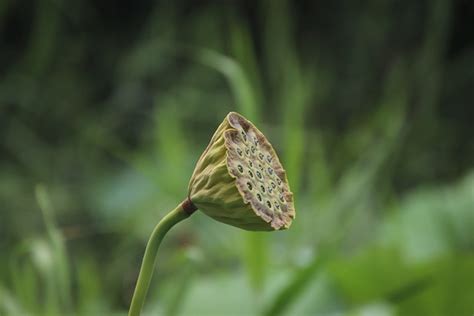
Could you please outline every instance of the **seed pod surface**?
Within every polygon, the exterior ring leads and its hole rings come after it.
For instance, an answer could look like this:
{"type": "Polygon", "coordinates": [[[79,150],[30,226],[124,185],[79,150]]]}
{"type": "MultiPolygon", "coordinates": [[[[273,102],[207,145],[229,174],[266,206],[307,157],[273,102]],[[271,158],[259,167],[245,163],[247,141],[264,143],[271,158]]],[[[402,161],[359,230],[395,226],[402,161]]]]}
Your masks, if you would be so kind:
{"type": "Polygon", "coordinates": [[[226,117],[213,136],[210,143],[198,161],[189,185],[189,197],[196,207],[212,218],[225,223],[248,230],[276,230],[288,228],[295,216],[295,211],[293,203],[293,196],[289,188],[286,174],[272,146],[263,134],[249,121],[237,113],[231,112],[226,117]]]}

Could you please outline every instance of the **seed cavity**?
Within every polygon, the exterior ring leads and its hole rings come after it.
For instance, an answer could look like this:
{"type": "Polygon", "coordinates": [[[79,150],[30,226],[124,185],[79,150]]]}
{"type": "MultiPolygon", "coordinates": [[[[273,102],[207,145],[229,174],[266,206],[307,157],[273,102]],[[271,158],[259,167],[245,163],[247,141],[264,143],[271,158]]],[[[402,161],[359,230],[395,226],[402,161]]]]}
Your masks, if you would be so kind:
{"type": "Polygon", "coordinates": [[[272,208],[272,206],[271,202],[267,200],[266,203],[269,208],[272,208]]]}
{"type": "Polygon", "coordinates": [[[249,182],[247,182],[247,186],[249,190],[252,190],[253,188],[252,184],[249,182]]]}
{"type": "Polygon", "coordinates": [[[257,177],[260,179],[262,179],[262,176],[260,172],[258,171],[256,171],[257,177]]]}
{"type": "Polygon", "coordinates": [[[265,192],[265,187],[262,185],[260,185],[261,190],[264,194],[265,192]]]}
{"type": "Polygon", "coordinates": [[[253,139],[254,144],[257,146],[259,143],[259,142],[257,138],[257,137],[254,136],[253,139]]]}
{"type": "Polygon", "coordinates": [[[252,171],[250,169],[248,172],[251,178],[255,177],[254,176],[252,171]]]}
{"type": "Polygon", "coordinates": [[[272,159],[273,158],[269,155],[267,155],[266,158],[267,162],[270,163],[271,163],[272,159]]]}
{"type": "Polygon", "coordinates": [[[247,140],[247,136],[244,131],[241,131],[241,134],[244,141],[245,143],[247,140]]]}
{"type": "Polygon", "coordinates": [[[259,159],[263,161],[264,157],[265,156],[261,153],[259,153],[258,157],[259,155],[259,159]]]}
{"type": "Polygon", "coordinates": [[[279,200],[283,203],[285,202],[283,195],[280,194],[279,196],[279,200]]]}
{"type": "Polygon", "coordinates": [[[248,162],[249,167],[253,167],[253,163],[250,159],[248,162]]]}
{"type": "Polygon", "coordinates": [[[243,169],[242,165],[239,164],[238,167],[237,167],[240,173],[243,173],[243,169]]]}
{"type": "Polygon", "coordinates": [[[258,165],[259,169],[263,170],[263,166],[259,163],[258,165]]]}
{"type": "Polygon", "coordinates": [[[245,151],[245,152],[248,157],[250,153],[248,148],[246,148],[245,151]]]}
{"type": "Polygon", "coordinates": [[[278,185],[281,185],[282,182],[280,178],[277,178],[277,181],[278,185]]]}
{"type": "Polygon", "coordinates": [[[243,153],[241,149],[239,148],[237,148],[237,153],[240,154],[238,155],[242,157],[243,153]]]}
{"type": "Polygon", "coordinates": [[[274,174],[273,173],[273,169],[270,167],[268,167],[267,170],[270,175],[274,174]]]}
{"type": "Polygon", "coordinates": [[[262,200],[262,198],[260,194],[258,192],[256,195],[259,201],[261,202],[262,200]]]}
{"type": "Polygon", "coordinates": [[[275,208],[278,210],[280,209],[280,207],[279,203],[278,203],[274,201],[275,208]]]}
{"type": "Polygon", "coordinates": [[[251,152],[254,153],[255,153],[256,149],[252,144],[251,148],[251,152]]]}
{"type": "Polygon", "coordinates": [[[276,187],[276,185],[272,180],[271,185],[274,190],[276,187]]]}
{"type": "Polygon", "coordinates": [[[268,187],[268,193],[270,193],[271,194],[273,190],[269,185],[268,187]]]}

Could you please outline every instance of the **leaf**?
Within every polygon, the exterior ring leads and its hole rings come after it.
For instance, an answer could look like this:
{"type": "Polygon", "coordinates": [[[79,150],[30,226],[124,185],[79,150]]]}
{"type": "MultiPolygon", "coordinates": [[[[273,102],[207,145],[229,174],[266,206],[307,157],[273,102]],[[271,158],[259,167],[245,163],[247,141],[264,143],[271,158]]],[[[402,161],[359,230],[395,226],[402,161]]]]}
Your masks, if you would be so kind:
{"type": "Polygon", "coordinates": [[[331,257],[331,252],[327,250],[326,251],[322,251],[320,255],[314,257],[312,261],[306,266],[296,271],[290,280],[284,287],[279,290],[277,294],[267,308],[263,311],[262,315],[269,316],[275,316],[284,314],[293,303],[300,297],[302,293],[313,280],[329,258],[331,257]]]}

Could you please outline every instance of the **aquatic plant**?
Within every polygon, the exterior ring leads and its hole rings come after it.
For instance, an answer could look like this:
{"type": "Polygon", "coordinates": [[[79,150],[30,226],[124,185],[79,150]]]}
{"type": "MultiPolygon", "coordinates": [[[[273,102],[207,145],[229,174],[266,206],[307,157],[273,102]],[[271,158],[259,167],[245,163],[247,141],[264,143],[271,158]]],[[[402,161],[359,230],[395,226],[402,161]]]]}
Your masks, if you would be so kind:
{"type": "Polygon", "coordinates": [[[158,223],[150,236],[145,252],[129,312],[129,316],[135,316],[140,314],[151,279],[156,259],[158,248],[165,234],[177,223],[187,218],[198,209],[215,220],[243,229],[253,231],[271,231],[287,229],[295,217],[295,212],[292,195],[285,172],[272,146],[265,136],[249,121],[238,113],[230,112],[216,131],[207,147],[199,159],[189,183],[188,197],[158,223]]]}

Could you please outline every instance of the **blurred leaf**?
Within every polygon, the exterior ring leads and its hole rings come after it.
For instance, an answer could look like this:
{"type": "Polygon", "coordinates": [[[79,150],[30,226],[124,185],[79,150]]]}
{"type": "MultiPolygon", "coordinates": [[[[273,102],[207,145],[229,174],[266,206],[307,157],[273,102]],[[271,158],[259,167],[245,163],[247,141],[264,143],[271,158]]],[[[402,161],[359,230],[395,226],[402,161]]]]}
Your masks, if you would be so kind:
{"type": "Polygon", "coordinates": [[[307,153],[307,148],[306,144],[307,140],[305,129],[305,120],[310,103],[309,99],[313,97],[315,80],[310,76],[304,77],[298,64],[295,60],[294,63],[288,62],[285,79],[282,83],[280,106],[282,110],[283,126],[282,130],[284,142],[283,147],[285,150],[283,158],[283,162],[288,175],[289,182],[294,193],[298,195],[302,179],[304,162],[304,158],[307,153]]]}
{"type": "Polygon", "coordinates": [[[236,316],[243,315],[252,315],[253,311],[252,304],[253,300],[252,296],[252,292],[248,285],[243,274],[238,271],[224,274],[218,273],[211,276],[200,276],[193,283],[189,291],[188,298],[182,305],[182,315],[193,315],[197,316],[216,315],[236,316]]]}
{"type": "Polygon", "coordinates": [[[184,302],[185,302],[189,291],[191,287],[194,280],[196,271],[195,266],[197,264],[196,259],[190,251],[185,254],[185,258],[179,262],[180,267],[180,274],[177,280],[173,280],[174,285],[173,290],[175,291],[167,291],[172,293],[171,294],[166,307],[164,315],[171,316],[179,315],[184,302]]]}
{"type": "Polygon", "coordinates": [[[269,263],[268,252],[267,246],[269,245],[266,233],[248,232],[242,232],[243,239],[243,256],[244,264],[247,269],[248,275],[252,286],[256,293],[255,294],[256,303],[260,305],[260,293],[263,289],[266,281],[267,271],[266,267],[269,263]]]}
{"type": "Polygon", "coordinates": [[[210,67],[215,69],[224,75],[229,82],[230,87],[236,100],[236,107],[239,112],[256,124],[258,124],[260,116],[259,107],[257,103],[257,99],[248,79],[241,66],[236,61],[231,58],[210,50],[200,49],[202,50],[197,51],[196,56],[197,60],[210,67]]]}
{"type": "Polygon", "coordinates": [[[156,144],[154,149],[157,163],[150,171],[155,173],[155,178],[157,183],[166,184],[161,187],[166,192],[170,192],[177,196],[182,193],[184,199],[187,192],[187,187],[189,176],[191,169],[187,169],[187,164],[188,150],[189,146],[183,133],[184,128],[178,110],[178,104],[173,100],[164,100],[162,105],[157,107],[155,118],[155,135],[156,144]]]}
{"type": "Polygon", "coordinates": [[[461,250],[474,249],[474,237],[472,233],[474,229],[474,214],[471,209],[474,204],[474,173],[471,173],[456,184],[444,187],[422,188],[414,191],[406,196],[381,227],[379,233],[379,240],[385,244],[395,245],[400,248],[405,259],[416,262],[425,262],[437,257],[461,250]]]}
{"type": "Polygon", "coordinates": [[[348,303],[352,305],[361,305],[387,297],[391,296],[394,292],[398,292],[401,288],[407,288],[422,281],[419,291],[421,291],[431,284],[430,280],[434,277],[434,272],[428,269],[411,266],[404,262],[397,249],[373,248],[365,250],[359,254],[349,258],[343,257],[336,260],[330,264],[330,270],[334,277],[348,303]]]}
{"type": "Polygon", "coordinates": [[[268,306],[262,313],[264,315],[283,315],[295,301],[302,296],[302,292],[306,289],[308,285],[322,268],[330,256],[330,252],[327,250],[321,253],[321,254],[314,256],[313,261],[306,266],[296,271],[284,287],[282,287],[274,297],[268,306]]]}
{"type": "Polygon", "coordinates": [[[65,311],[69,311],[72,306],[71,299],[71,285],[69,267],[69,263],[65,243],[61,231],[57,228],[53,218],[54,212],[51,200],[45,186],[39,183],[35,188],[35,193],[40,208],[42,212],[47,232],[52,249],[54,261],[54,276],[48,277],[54,279],[49,282],[57,282],[50,287],[57,287],[55,296],[57,295],[61,304],[65,311]]]}
{"type": "Polygon", "coordinates": [[[83,258],[78,262],[77,275],[76,274],[77,281],[77,315],[88,315],[101,314],[105,312],[106,303],[103,298],[105,291],[99,279],[93,276],[100,275],[99,266],[89,258],[83,258]]]}
{"type": "Polygon", "coordinates": [[[42,0],[35,3],[38,7],[34,21],[33,29],[34,33],[31,36],[29,45],[30,46],[25,57],[25,61],[24,68],[34,76],[39,75],[44,72],[52,61],[56,47],[60,22],[58,5],[61,5],[59,0],[54,2],[47,0],[42,0]]]}
{"type": "Polygon", "coordinates": [[[472,299],[474,291],[474,255],[459,255],[449,256],[435,260],[428,265],[428,269],[433,270],[432,284],[424,290],[404,298],[397,306],[397,312],[400,314],[449,315],[470,316],[474,311],[474,302],[472,299]]]}
{"type": "Polygon", "coordinates": [[[2,315],[29,315],[22,307],[16,299],[15,296],[10,293],[1,286],[0,287],[0,311],[2,315]]]}
{"type": "MultiPolygon", "coordinates": [[[[231,13],[230,26],[230,36],[231,52],[237,63],[241,66],[244,73],[245,73],[252,88],[254,102],[259,109],[264,109],[266,102],[263,95],[264,92],[261,77],[260,69],[256,54],[257,52],[256,48],[253,42],[252,33],[247,24],[236,16],[235,12],[231,13]]],[[[253,114],[252,120],[256,120],[259,119],[258,114],[261,110],[256,110],[257,113],[253,114]]],[[[261,113],[265,117],[269,117],[265,113],[261,113]]],[[[253,113],[248,113],[250,117],[253,113]]]]}

